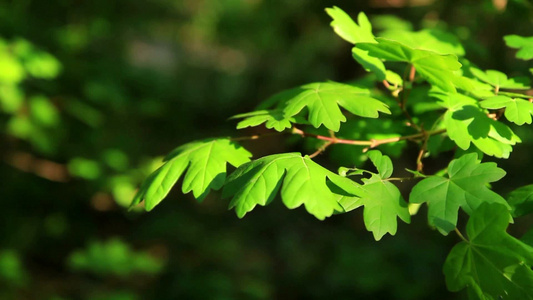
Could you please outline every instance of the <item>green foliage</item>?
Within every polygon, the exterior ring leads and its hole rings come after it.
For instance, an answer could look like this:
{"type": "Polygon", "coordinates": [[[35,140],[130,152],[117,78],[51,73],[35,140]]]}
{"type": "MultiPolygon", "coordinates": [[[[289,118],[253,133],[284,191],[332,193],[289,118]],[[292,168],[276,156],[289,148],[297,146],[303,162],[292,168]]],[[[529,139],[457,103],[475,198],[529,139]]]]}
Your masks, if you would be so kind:
{"type": "Polygon", "coordinates": [[[489,204],[485,203],[470,216],[466,229],[469,239],[458,244],[453,248],[448,256],[444,265],[444,272],[448,288],[453,291],[458,291],[467,287],[471,299],[533,299],[533,272],[530,268],[533,264],[533,248],[506,233],[509,222],[509,213],[506,207],[500,204],[489,204]]]}
{"type": "MultiPolygon", "coordinates": [[[[511,193],[508,202],[488,185],[503,178],[507,173],[493,162],[481,162],[482,154],[502,158],[509,158],[514,146],[522,141],[509,126],[500,119],[501,114],[518,126],[532,123],[533,105],[528,94],[519,92],[530,88],[526,77],[510,78],[501,71],[476,69],[465,57],[465,48],[453,34],[434,28],[417,31],[389,28],[376,37],[372,32],[372,25],[364,13],[359,13],[357,23],[338,7],[325,9],[332,19],[331,26],[340,37],[354,45],[352,56],[365,70],[374,74],[351,84],[332,82],[312,83],[278,93],[264,101],[255,111],[234,116],[238,120],[237,129],[264,126],[281,134],[286,133],[319,140],[308,144],[317,149],[313,154],[285,153],[270,155],[249,161],[250,154],[229,139],[215,139],[189,143],[172,152],[161,166],[145,180],[131,205],[136,205],[144,200],[146,210],[151,210],[162,200],[189,166],[183,182],[182,193],[191,192],[200,201],[212,190],[223,188],[222,198],[230,198],[229,209],[234,208],[240,219],[258,205],[267,206],[279,195],[286,208],[294,209],[303,205],[306,211],[320,220],[363,207],[363,222],[377,242],[387,234],[394,235],[398,232],[398,218],[407,224],[425,202],[429,226],[446,235],[455,230],[464,241],[453,248],[444,266],[447,286],[452,292],[468,288],[470,297],[482,299],[530,299],[533,292],[533,272],[530,267],[533,249],[504,232],[511,218],[531,214],[531,184],[511,193]],[[408,170],[412,177],[391,178],[394,168],[392,159],[378,150],[369,150],[377,147],[397,157],[406,152],[405,141],[417,142],[419,148],[415,170],[408,170]],[[340,167],[338,176],[312,159],[333,145],[333,154],[360,167],[340,167]],[[455,158],[449,163],[447,168],[432,175],[425,175],[423,159],[455,150],[455,158]],[[408,179],[421,180],[411,189],[408,205],[396,183],[408,179]],[[469,217],[466,240],[457,228],[462,210],[469,217]],[[370,160],[377,172],[361,168],[364,160],[370,160]],[[227,162],[238,168],[226,178],[227,162]]],[[[526,47],[517,54],[521,58],[527,57],[527,46],[522,38],[509,36],[505,39],[511,47],[526,47]]],[[[238,139],[259,139],[260,135],[238,139]]]]}
{"type": "Polygon", "coordinates": [[[303,110],[307,108],[308,114],[307,121],[317,128],[323,125],[330,130],[337,131],[340,129],[340,123],[347,121],[339,106],[344,108],[355,115],[368,118],[377,118],[380,112],[390,114],[388,106],[382,102],[370,96],[370,91],[354,86],[333,82],[325,82],[308,84],[292,90],[287,91],[273,97],[274,100],[266,100],[269,104],[275,101],[281,103],[282,109],[275,111],[258,111],[243,115],[238,115],[234,118],[249,117],[240,122],[237,127],[242,128],[250,126],[257,126],[267,121],[266,128],[275,128],[278,132],[286,128],[290,128],[290,121],[303,110]]]}
{"type": "Polygon", "coordinates": [[[531,186],[531,88],[527,77],[533,75],[530,32],[533,7],[527,0],[491,1],[352,1],[343,8],[323,8],[325,1],[285,1],[282,6],[277,1],[215,0],[189,1],[86,1],[80,6],[71,6],[67,0],[10,1],[0,6],[0,183],[4,226],[0,227],[0,244],[8,246],[0,252],[0,299],[271,299],[276,298],[333,299],[449,299],[439,270],[454,239],[465,240],[453,249],[444,269],[450,291],[467,289],[472,299],[528,299],[532,285],[530,256],[533,244],[531,186]],[[204,139],[210,136],[228,136],[233,123],[223,121],[235,112],[240,134],[230,138],[204,139]],[[256,207],[272,204],[240,220],[223,210],[229,205],[241,218],[256,207]],[[184,141],[192,141],[174,151],[163,161],[157,155],[184,141]],[[468,231],[468,242],[461,231],[468,220],[468,231]],[[500,195],[512,190],[506,201],[500,195]],[[503,38],[501,33],[521,33],[503,38]]]}
{"type": "Polygon", "coordinates": [[[69,267],[76,271],[91,273],[100,276],[109,276],[126,277],[138,274],[155,274],[160,272],[163,267],[163,262],[152,257],[146,253],[133,251],[128,245],[121,241],[116,239],[112,239],[106,242],[93,242],[88,245],[86,249],[73,252],[68,259],[68,263],[69,267]]]}
{"type": "Polygon", "coordinates": [[[364,206],[364,220],[367,230],[373,232],[374,237],[378,242],[387,232],[394,236],[397,231],[397,217],[410,224],[410,215],[406,203],[397,187],[388,180],[393,171],[393,167],[391,159],[387,156],[382,155],[379,151],[373,150],[368,153],[369,158],[378,170],[378,174],[372,174],[370,178],[362,178],[363,183],[358,194],[361,198],[354,202],[353,199],[347,198],[340,199],[340,204],[344,207],[350,207],[350,210],[362,205],[364,206]]]}
{"type": "Polygon", "coordinates": [[[512,98],[505,96],[495,96],[485,100],[480,103],[481,107],[491,109],[500,109],[505,108],[505,117],[510,121],[518,125],[523,125],[524,123],[531,124],[532,120],[531,116],[533,113],[533,103],[523,99],[517,98],[512,98]]]}
{"type": "Polygon", "coordinates": [[[461,208],[470,215],[484,202],[506,204],[505,200],[500,196],[489,189],[486,184],[500,179],[505,175],[505,171],[497,167],[495,163],[480,163],[476,153],[470,153],[451,161],[447,169],[448,177],[440,176],[432,176],[424,179],[417,184],[411,191],[410,198],[410,203],[428,203],[428,220],[430,225],[435,227],[442,233],[446,235],[456,227],[458,218],[458,210],[461,208]]]}
{"type": "Polygon", "coordinates": [[[529,60],[533,59],[533,37],[526,37],[515,35],[506,35],[504,39],[508,47],[519,49],[519,50],[516,54],[517,58],[525,60],[529,60]]]}
{"type": "Polygon", "coordinates": [[[264,157],[242,165],[227,179],[223,193],[225,197],[233,196],[229,208],[235,208],[237,215],[241,218],[258,204],[264,206],[272,202],[280,188],[282,201],[289,209],[297,208],[303,204],[308,212],[321,220],[332,215],[336,211],[341,211],[338,201],[342,194],[335,193],[327,186],[327,178],[335,184],[344,185],[350,184],[346,179],[329,171],[311,160],[308,156],[303,157],[298,153],[285,153],[287,154],[272,155],[264,157]]]}
{"type": "Polygon", "coordinates": [[[169,192],[173,186],[185,171],[187,169],[183,182],[182,189],[183,193],[193,192],[194,197],[200,201],[204,199],[207,195],[210,189],[218,190],[222,187],[226,178],[226,164],[229,163],[236,167],[248,161],[251,154],[243,148],[228,139],[212,139],[187,144],[177,148],[168,155],[164,160],[164,164],[150,175],[148,179],[144,182],[134,199],[131,205],[135,205],[144,200],[146,209],[150,210],[158,204],[169,192]]]}
{"type": "Polygon", "coordinates": [[[512,209],[512,213],[513,217],[519,217],[527,215],[533,213],[533,185],[528,185],[521,187],[514,190],[508,195],[507,200],[512,209]]]}

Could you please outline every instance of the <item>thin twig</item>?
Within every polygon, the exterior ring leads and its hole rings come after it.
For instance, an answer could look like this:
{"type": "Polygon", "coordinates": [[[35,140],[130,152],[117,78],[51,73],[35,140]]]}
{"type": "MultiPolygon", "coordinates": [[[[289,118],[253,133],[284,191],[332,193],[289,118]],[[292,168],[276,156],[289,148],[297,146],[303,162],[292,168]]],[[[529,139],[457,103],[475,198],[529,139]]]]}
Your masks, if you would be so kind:
{"type": "Polygon", "coordinates": [[[331,137],[309,133],[305,132],[293,126],[292,133],[299,135],[303,137],[311,137],[322,140],[331,142],[331,144],[345,144],[354,145],[369,146],[369,148],[374,148],[380,145],[385,144],[392,143],[404,140],[410,140],[417,139],[423,137],[427,134],[428,136],[441,134],[447,131],[443,129],[432,131],[427,131],[424,133],[419,133],[405,136],[388,138],[382,139],[358,140],[340,139],[335,137],[331,137]]]}
{"type": "Polygon", "coordinates": [[[423,135],[424,133],[424,138],[422,146],[417,157],[417,171],[421,173],[422,173],[423,167],[423,161],[422,163],[423,156],[427,149],[427,144],[429,139],[429,135],[427,135],[427,132],[421,127],[423,135]]]}
{"type": "Polygon", "coordinates": [[[237,137],[230,138],[231,141],[238,141],[249,140],[253,140],[260,139],[260,138],[273,136],[280,135],[284,134],[284,132],[269,132],[271,133],[259,134],[249,136],[237,137]]]}
{"type": "Polygon", "coordinates": [[[334,143],[331,140],[320,147],[313,153],[308,157],[313,158],[315,157],[321,153],[325,151],[326,148],[330,146],[330,145],[334,143]]]}
{"type": "Polygon", "coordinates": [[[457,227],[455,228],[454,229],[457,234],[463,241],[467,243],[469,242],[458,229],[457,227]]]}

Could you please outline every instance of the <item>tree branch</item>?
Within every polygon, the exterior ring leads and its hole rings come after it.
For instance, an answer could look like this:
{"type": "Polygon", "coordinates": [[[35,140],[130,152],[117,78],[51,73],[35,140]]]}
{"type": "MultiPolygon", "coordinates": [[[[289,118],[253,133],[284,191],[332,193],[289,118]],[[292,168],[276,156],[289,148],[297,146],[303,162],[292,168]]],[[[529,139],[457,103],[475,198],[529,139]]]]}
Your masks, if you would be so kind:
{"type": "Polygon", "coordinates": [[[305,132],[293,126],[292,134],[296,134],[305,137],[310,137],[330,142],[330,144],[343,144],[354,145],[367,146],[370,148],[374,148],[380,145],[385,144],[392,143],[404,140],[409,140],[421,138],[426,136],[430,136],[444,133],[447,130],[443,129],[432,131],[428,131],[411,135],[389,138],[381,139],[359,140],[339,139],[339,138],[320,135],[305,132]]]}

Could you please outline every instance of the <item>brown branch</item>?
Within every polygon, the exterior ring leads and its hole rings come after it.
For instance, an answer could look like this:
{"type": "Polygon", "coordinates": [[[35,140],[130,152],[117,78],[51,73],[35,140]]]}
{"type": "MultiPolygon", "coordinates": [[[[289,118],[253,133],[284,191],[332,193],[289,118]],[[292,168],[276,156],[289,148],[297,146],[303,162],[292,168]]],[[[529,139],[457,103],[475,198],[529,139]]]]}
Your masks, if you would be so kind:
{"type": "Polygon", "coordinates": [[[280,135],[284,134],[284,132],[269,132],[271,133],[259,134],[249,136],[237,137],[229,138],[229,140],[234,141],[253,140],[259,139],[261,138],[273,136],[280,135]]]}
{"type": "Polygon", "coordinates": [[[4,160],[9,165],[21,171],[34,174],[51,181],[62,182],[66,182],[70,179],[70,175],[66,165],[44,159],[38,158],[29,153],[21,152],[14,152],[7,155],[4,160]]]}
{"type": "Polygon", "coordinates": [[[425,135],[430,136],[444,133],[447,130],[443,129],[432,131],[427,131],[423,133],[419,133],[405,136],[389,138],[381,139],[359,140],[340,139],[335,137],[331,137],[309,133],[303,131],[293,126],[292,134],[296,134],[305,137],[310,137],[326,141],[331,142],[331,144],[344,144],[353,145],[368,146],[368,148],[374,148],[380,145],[385,144],[392,143],[404,140],[411,140],[421,138],[425,136],[425,135]]]}
{"type": "Polygon", "coordinates": [[[422,133],[424,133],[424,140],[421,148],[418,154],[417,159],[417,171],[421,173],[422,173],[423,167],[423,161],[422,163],[423,156],[425,153],[427,149],[427,145],[429,138],[429,136],[426,131],[422,129],[422,133]]]}
{"type": "Polygon", "coordinates": [[[309,155],[310,158],[314,158],[315,157],[326,150],[326,148],[333,144],[333,143],[331,140],[320,147],[313,153],[309,155]]]}

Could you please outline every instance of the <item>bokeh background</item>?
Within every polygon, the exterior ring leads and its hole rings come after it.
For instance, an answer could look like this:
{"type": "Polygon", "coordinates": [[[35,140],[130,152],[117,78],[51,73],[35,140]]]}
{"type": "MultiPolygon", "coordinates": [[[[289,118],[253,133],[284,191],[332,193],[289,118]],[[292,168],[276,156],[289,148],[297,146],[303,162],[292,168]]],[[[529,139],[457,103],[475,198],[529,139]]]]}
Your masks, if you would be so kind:
{"type": "MultiPolygon", "coordinates": [[[[351,57],[350,46],[332,32],[324,8],[335,4],[354,16],[361,10],[369,14],[376,31],[391,28],[443,28],[459,36],[470,60],[485,69],[498,69],[510,75],[526,75],[528,66],[514,58],[514,51],[505,47],[502,38],[505,34],[533,35],[533,4],[528,0],[367,0],[363,1],[243,0],[0,0],[0,299],[462,299],[464,295],[447,292],[441,268],[448,251],[459,240],[454,236],[444,237],[427,227],[424,211],[415,217],[411,226],[400,223],[398,234],[376,243],[364,227],[360,210],[320,222],[300,209],[288,211],[278,201],[239,220],[217,193],[212,193],[202,204],[176,190],[151,213],[126,209],[142,179],[160,163],[161,157],[180,144],[205,137],[254,134],[257,130],[236,132],[230,116],[252,110],[260,101],[281,90],[310,82],[327,80],[348,81],[364,73],[351,57]]],[[[504,194],[517,185],[531,183],[533,160],[528,149],[529,139],[515,149],[510,162],[499,162],[510,175],[495,186],[504,194]]],[[[282,136],[244,143],[257,157],[264,154],[306,149],[282,136]]],[[[394,162],[409,168],[414,152],[408,151],[394,162]]],[[[516,226],[517,235],[533,223],[529,219],[516,226]]],[[[437,160],[430,160],[428,164],[443,165],[437,160]]]]}

